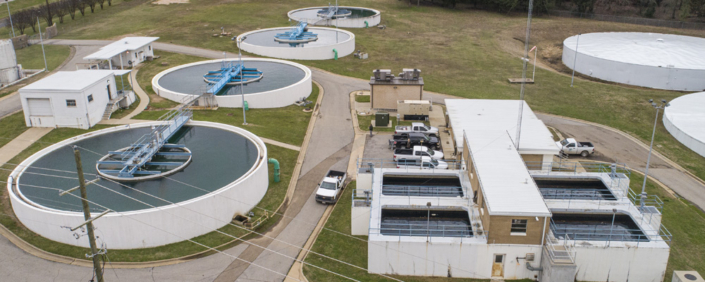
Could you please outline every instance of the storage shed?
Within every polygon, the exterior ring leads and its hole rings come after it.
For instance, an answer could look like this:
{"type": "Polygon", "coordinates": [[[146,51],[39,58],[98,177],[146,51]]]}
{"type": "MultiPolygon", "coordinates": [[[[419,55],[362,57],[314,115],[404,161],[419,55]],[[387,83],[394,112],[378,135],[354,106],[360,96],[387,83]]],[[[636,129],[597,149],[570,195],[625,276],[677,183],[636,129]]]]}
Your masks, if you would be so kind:
{"type": "Polygon", "coordinates": [[[123,69],[126,67],[134,67],[144,61],[153,57],[154,55],[154,51],[151,43],[159,39],[159,37],[126,37],[103,47],[98,51],[85,57],[84,60],[93,61],[100,63],[106,61],[109,69],[123,69]]]}
{"type": "MultiPolygon", "coordinates": [[[[104,118],[109,118],[110,114],[120,107],[127,107],[135,101],[135,97],[133,91],[117,90],[115,75],[122,76],[130,72],[129,70],[123,71],[95,70],[80,70],[67,72],[58,72],[20,89],[19,91],[27,127],[66,127],[88,129],[104,118]]],[[[124,85],[123,80],[120,85],[124,85]]]]}

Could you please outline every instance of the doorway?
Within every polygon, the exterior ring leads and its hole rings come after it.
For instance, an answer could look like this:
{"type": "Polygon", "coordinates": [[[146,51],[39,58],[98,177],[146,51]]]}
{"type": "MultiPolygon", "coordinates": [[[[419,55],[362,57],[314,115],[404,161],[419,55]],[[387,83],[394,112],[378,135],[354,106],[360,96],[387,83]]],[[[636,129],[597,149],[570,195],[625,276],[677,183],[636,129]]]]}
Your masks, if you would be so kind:
{"type": "Polygon", "coordinates": [[[111,89],[110,90],[110,85],[107,85],[106,87],[107,89],[108,99],[109,97],[108,101],[112,100],[111,89]]]}
{"type": "Polygon", "coordinates": [[[505,254],[494,254],[492,268],[492,277],[504,277],[503,269],[505,257],[505,254]]]}

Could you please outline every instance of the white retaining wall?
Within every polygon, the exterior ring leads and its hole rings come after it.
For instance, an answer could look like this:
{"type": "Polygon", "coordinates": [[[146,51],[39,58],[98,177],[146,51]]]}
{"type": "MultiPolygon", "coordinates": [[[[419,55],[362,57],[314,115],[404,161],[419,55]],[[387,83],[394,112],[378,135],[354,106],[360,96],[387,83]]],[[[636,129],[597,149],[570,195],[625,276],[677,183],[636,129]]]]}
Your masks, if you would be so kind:
{"type": "MultiPolygon", "coordinates": [[[[301,99],[301,97],[308,97],[311,93],[312,89],[311,70],[307,67],[300,64],[282,60],[258,58],[243,58],[242,61],[260,61],[281,63],[294,66],[299,68],[305,72],[304,78],[297,83],[281,88],[269,91],[249,94],[244,95],[249,108],[276,108],[288,106],[301,99]]],[[[166,89],[159,84],[159,79],[165,75],[176,70],[196,65],[218,62],[222,61],[221,59],[191,63],[168,69],[156,75],[152,80],[152,85],[153,89],[157,95],[176,102],[182,102],[186,96],[192,96],[192,93],[182,93],[166,89]]],[[[215,97],[219,107],[232,108],[242,108],[242,99],[240,95],[221,95],[215,97]]]]}
{"type": "MultiPolygon", "coordinates": [[[[699,69],[684,69],[633,64],[600,58],[580,53],[580,49],[578,49],[579,54],[575,63],[575,71],[585,75],[607,81],[658,89],[686,91],[703,91],[705,88],[705,70],[699,69]]],[[[562,62],[569,68],[573,70],[575,54],[575,46],[567,46],[564,41],[563,47],[562,62]]]]}
{"type": "Polygon", "coordinates": [[[318,10],[323,9],[328,7],[311,7],[293,10],[288,13],[288,17],[293,20],[300,21],[305,21],[310,24],[322,25],[327,26],[336,26],[343,28],[366,28],[365,21],[367,21],[367,26],[371,27],[379,25],[381,21],[381,15],[380,11],[368,8],[358,7],[340,6],[338,7],[344,9],[348,8],[363,9],[373,11],[375,12],[375,15],[369,17],[359,18],[346,18],[335,20],[329,20],[323,21],[319,18],[302,18],[294,16],[293,17],[293,13],[304,10],[308,10],[313,9],[318,10]]]}
{"type": "MultiPolygon", "coordinates": [[[[337,31],[348,34],[349,36],[348,40],[334,44],[324,46],[297,48],[293,48],[286,45],[283,47],[272,47],[249,44],[245,41],[241,42],[240,46],[242,50],[255,54],[263,56],[283,59],[304,60],[321,60],[334,59],[335,54],[333,50],[337,50],[339,59],[348,55],[355,51],[355,35],[351,32],[338,29],[337,31]]],[[[271,30],[281,30],[283,33],[291,29],[288,27],[281,27],[279,28],[273,28],[256,30],[242,34],[237,37],[238,42],[242,37],[255,33],[271,30]]],[[[322,29],[335,31],[337,29],[317,27],[315,28],[309,28],[309,31],[322,30],[322,29]]]]}
{"type": "Polygon", "coordinates": [[[669,256],[669,249],[660,247],[652,248],[640,245],[637,249],[636,243],[622,243],[620,247],[613,245],[606,248],[603,246],[595,246],[575,245],[576,255],[577,274],[575,278],[578,281],[608,281],[625,282],[629,281],[652,282],[662,282],[665,274],[669,256]]]}
{"type": "MultiPolygon", "coordinates": [[[[216,123],[197,121],[190,121],[188,125],[211,127],[235,132],[244,136],[257,145],[260,158],[246,174],[226,186],[208,194],[172,205],[130,212],[110,213],[95,221],[96,235],[112,249],[128,249],[154,247],[181,241],[205,234],[224,226],[230,222],[235,214],[245,214],[261,201],[268,188],[267,149],[262,140],[250,132],[240,128],[216,123]]],[[[83,236],[78,239],[65,226],[75,227],[84,222],[82,213],[64,211],[37,206],[13,189],[12,184],[7,184],[12,206],[17,217],[27,228],[40,235],[51,240],[71,245],[85,247],[89,246],[87,237],[83,236]]],[[[11,179],[20,177],[25,168],[46,154],[78,140],[98,135],[127,129],[126,125],[89,133],[68,139],[53,145],[29,157],[9,176],[8,183],[12,183],[11,179]]],[[[159,123],[150,122],[130,125],[129,127],[146,127],[159,123]]],[[[75,232],[81,234],[80,229],[75,232]]],[[[95,208],[96,204],[90,204],[95,208]]]]}

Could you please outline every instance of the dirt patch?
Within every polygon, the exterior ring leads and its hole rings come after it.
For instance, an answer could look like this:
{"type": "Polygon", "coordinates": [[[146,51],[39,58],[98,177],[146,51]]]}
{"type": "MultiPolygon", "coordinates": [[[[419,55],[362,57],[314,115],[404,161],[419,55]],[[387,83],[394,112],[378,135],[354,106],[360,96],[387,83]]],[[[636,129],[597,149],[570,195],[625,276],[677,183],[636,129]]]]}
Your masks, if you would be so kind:
{"type": "Polygon", "coordinates": [[[156,0],[158,1],[153,1],[152,4],[159,5],[179,4],[188,4],[189,2],[189,0],[156,0]]]}

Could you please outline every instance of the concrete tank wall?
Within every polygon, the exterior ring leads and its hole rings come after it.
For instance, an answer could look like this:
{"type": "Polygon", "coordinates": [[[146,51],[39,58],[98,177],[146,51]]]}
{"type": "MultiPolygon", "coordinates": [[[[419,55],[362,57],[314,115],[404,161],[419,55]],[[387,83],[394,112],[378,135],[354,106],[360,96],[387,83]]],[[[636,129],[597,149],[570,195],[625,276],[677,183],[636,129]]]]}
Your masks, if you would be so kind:
{"type": "MultiPolygon", "coordinates": [[[[240,44],[241,49],[247,52],[263,56],[283,59],[304,60],[323,60],[334,59],[335,56],[334,49],[338,52],[338,57],[341,58],[351,54],[355,51],[355,35],[351,32],[342,30],[337,30],[350,36],[348,40],[331,45],[305,48],[279,47],[273,47],[254,45],[243,41],[240,44]]],[[[244,36],[263,31],[274,30],[288,31],[290,28],[284,27],[279,28],[273,28],[256,30],[242,34],[237,37],[238,42],[244,36]]],[[[309,30],[315,31],[315,29],[325,29],[334,31],[337,29],[316,27],[309,30]]]]}
{"type": "MultiPolygon", "coordinates": [[[[262,140],[248,131],[237,127],[215,123],[190,120],[189,125],[211,127],[235,132],[244,136],[257,145],[260,157],[257,163],[244,175],[226,186],[205,195],[172,205],[130,212],[110,213],[95,221],[96,235],[112,249],[129,249],[155,247],[185,240],[211,232],[230,223],[235,214],[245,214],[261,201],[268,188],[267,149],[262,140]]],[[[17,217],[27,228],[40,235],[51,240],[75,246],[88,247],[88,240],[85,235],[77,239],[65,226],[77,226],[84,221],[82,213],[62,211],[33,205],[14,189],[12,184],[7,185],[12,206],[17,217]]],[[[111,132],[129,129],[125,126],[120,126],[89,133],[59,142],[29,157],[9,176],[8,183],[21,176],[25,168],[45,154],[65,146],[77,140],[111,132]]],[[[156,122],[129,125],[132,127],[147,127],[156,124],[156,122]]]]}
{"type": "Polygon", "coordinates": [[[4,69],[18,66],[17,65],[16,54],[11,39],[7,39],[5,40],[0,40],[0,69],[4,69]]]}
{"type": "Polygon", "coordinates": [[[575,69],[576,72],[603,80],[625,84],[658,89],[686,91],[701,91],[705,89],[705,70],[699,69],[684,69],[633,64],[605,59],[592,56],[582,53],[578,49],[578,56],[574,66],[574,59],[576,55],[575,46],[569,46],[564,42],[563,46],[562,61],[564,65],[571,69],[575,69]]]}
{"type": "Polygon", "coordinates": [[[359,18],[347,18],[332,20],[321,21],[320,18],[302,18],[291,15],[298,11],[313,9],[318,10],[328,7],[311,7],[293,10],[288,13],[288,17],[293,20],[300,21],[305,21],[310,24],[314,24],[320,26],[336,26],[342,28],[360,28],[371,27],[379,25],[381,21],[381,15],[380,11],[372,9],[360,7],[338,6],[341,8],[351,8],[369,10],[375,12],[375,15],[369,17],[359,18]],[[364,23],[367,22],[367,25],[364,23]]]}
{"type": "Polygon", "coordinates": [[[0,69],[0,83],[5,84],[7,84],[15,81],[19,79],[20,77],[19,67],[15,66],[13,67],[2,69],[0,69]]]}
{"type": "MultiPolygon", "coordinates": [[[[309,68],[300,64],[281,60],[269,59],[264,59],[244,58],[243,61],[260,61],[273,62],[291,65],[299,68],[305,72],[304,78],[296,83],[282,88],[269,91],[249,94],[245,94],[245,100],[248,104],[249,108],[276,108],[288,106],[299,100],[303,97],[308,97],[312,91],[312,87],[311,72],[309,68]]],[[[181,93],[166,89],[159,84],[159,80],[168,73],[180,69],[201,64],[205,64],[223,61],[218,59],[187,64],[166,70],[156,75],[152,80],[152,86],[157,95],[176,102],[181,102],[188,95],[193,95],[189,93],[181,93]]],[[[216,101],[219,107],[232,108],[238,108],[242,107],[242,98],[238,95],[221,95],[216,97],[216,101]]]]}
{"type": "Polygon", "coordinates": [[[663,281],[668,261],[670,249],[661,247],[652,248],[650,247],[636,247],[636,243],[624,243],[619,246],[608,246],[610,247],[599,246],[575,245],[576,252],[575,263],[577,266],[577,274],[575,278],[578,281],[606,281],[625,282],[629,281],[652,282],[659,282],[663,281]]]}

